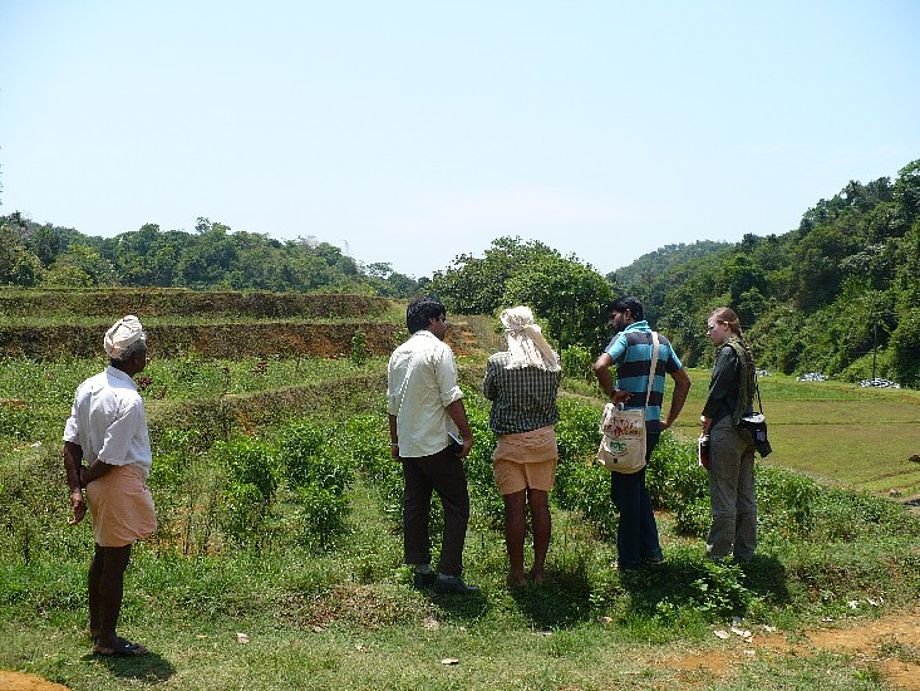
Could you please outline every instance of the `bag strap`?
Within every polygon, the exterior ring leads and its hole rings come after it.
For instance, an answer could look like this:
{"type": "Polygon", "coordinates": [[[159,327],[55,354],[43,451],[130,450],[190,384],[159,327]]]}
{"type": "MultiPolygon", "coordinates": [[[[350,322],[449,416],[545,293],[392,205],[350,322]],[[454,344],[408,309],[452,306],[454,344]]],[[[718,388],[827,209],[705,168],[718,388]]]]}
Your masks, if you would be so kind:
{"type": "Polygon", "coordinates": [[[759,389],[759,383],[758,378],[755,371],[755,391],[757,396],[758,406],[758,412],[763,416],[763,408],[761,396],[759,389]]]}
{"type": "Polygon", "coordinates": [[[645,406],[648,407],[653,386],[659,350],[659,340],[657,332],[651,331],[652,337],[653,347],[646,397],[645,406]]]}

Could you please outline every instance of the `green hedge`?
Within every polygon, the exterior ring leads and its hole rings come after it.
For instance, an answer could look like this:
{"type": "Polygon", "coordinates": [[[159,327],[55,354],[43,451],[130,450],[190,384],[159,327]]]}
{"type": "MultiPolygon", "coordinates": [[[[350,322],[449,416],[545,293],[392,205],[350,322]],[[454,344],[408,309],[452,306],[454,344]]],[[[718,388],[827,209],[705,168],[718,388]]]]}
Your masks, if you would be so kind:
{"type": "Polygon", "coordinates": [[[0,315],[19,316],[59,314],[66,317],[87,316],[104,316],[113,320],[126,314],[135,314],[139,316],[186,316],[200,318],[220,316],[241,316],[271,319],[292,318],[367,317],[383,315],[389,307],[389,301],[383,298],[361,295],[212,291],[196,291],[181,289],[147,289],[114,288],[110,289],[76,290],[64,289],[32,290],[0,289],[0,315]]]}

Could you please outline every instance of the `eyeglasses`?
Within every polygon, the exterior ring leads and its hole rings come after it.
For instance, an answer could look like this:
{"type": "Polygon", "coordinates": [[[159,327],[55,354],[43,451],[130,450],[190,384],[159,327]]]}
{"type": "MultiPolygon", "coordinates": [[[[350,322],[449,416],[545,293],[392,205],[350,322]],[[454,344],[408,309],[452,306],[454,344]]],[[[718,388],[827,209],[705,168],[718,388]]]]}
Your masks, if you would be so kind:
{"type": "Polygon", "coordinates": [[[716,323],[718,324],[712,325],[707,325],[706,329],[706,333],[708,334],[716,328],[721,322],[716,323]]]}

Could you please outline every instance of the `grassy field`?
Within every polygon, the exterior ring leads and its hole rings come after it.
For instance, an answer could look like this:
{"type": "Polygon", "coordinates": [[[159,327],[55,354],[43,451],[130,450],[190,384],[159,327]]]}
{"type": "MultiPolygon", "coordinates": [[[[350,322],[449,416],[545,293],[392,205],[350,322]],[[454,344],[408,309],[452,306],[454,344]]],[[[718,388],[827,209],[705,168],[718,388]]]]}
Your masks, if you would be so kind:
{"type": "MultiPolygon", "coordinates": [[[[835,484],[886,495],[893,489],[900,497],[920,496],[920,463],[909,461],[912,455],[920,454],[920,392],[911,390],[861,389],[852,384],[836,382],[798,382],[792,377],[776,375],[761,379],[761,392],[774,453],[765,462],[797,470],[835,484]]],[[[690,370],[693,385],[685,413],[678,422],[677,429],[688,438],[697,434],[699,412],[708,389],[709,371],[690,370]]]]}
{"type": "Polygon", "coordinates": [[[32,673],[76,689],[171,688],[180,689],[466,689],[749,688],[880,689],[920,673],[920,638],[912,625],[920,598],[920,522],[896,503],[860,492],[918,491],[920,469],[906,460],[919,438],[919,392],[862,390],[833,383],[797,383],[785,377],[765,378],[762,389],[775,453],[759,467],[760,545],[753,565],[713,564],[706,560],[701,536],[709,523],[705,473],[696,466],[692,443],[709,372],[693,371],[692,397],[674,434],[665,436],[648,473],[667,563],[632,574],[616,572],[615,515],[609,504],[607,471],[586,464],[597,444],[595,387],[569,381],[558,429],[561,457],[553,508],[554,532],[545,585],[508,592],[500,507],[491,476],[487,404],[474,393],[486,354],[502,346],[489,318],[463,319],[462,338],[469,354],[461,359],[476,444],[467,465],[473,509],[465,554],[466,578],[484,588],[479,597],[462,598],[415,591],[400,560],[399,467],[389,460],[383,399],[385,357],[209,359],[193,355],[152,360],[145,389],[156,459],[150,481],[161,524],[157,537],[136,547],[128,576],[121,632],[155,651],[145,659],[114,661],[92,657],[85,633],[85,575],[93,538],[87,523],[70,530],[59,450],[61,429],[77,383],[102,367],[96,358],[45,361],[0,358],[0,668],[32,673]],[[863,631],[860,645],[822,645],[814,632],[824,629],[846,636],[863,631]],[[753,638],[731,634],[732,617],[753,638]]]}

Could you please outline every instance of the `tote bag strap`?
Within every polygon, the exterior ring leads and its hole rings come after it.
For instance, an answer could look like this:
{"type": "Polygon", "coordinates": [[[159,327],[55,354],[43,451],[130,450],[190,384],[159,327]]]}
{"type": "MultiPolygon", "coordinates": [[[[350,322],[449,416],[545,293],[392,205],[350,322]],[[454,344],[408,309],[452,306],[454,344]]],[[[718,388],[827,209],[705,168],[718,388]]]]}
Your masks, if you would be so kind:
{"type": "Polygon", "coordinates": [[[652,337],[653,347],[647,390],[645,406],[648,407],[653,386],[654,379],[659,350],[659,340],[657,332],[652,331],[652,337]]]}

